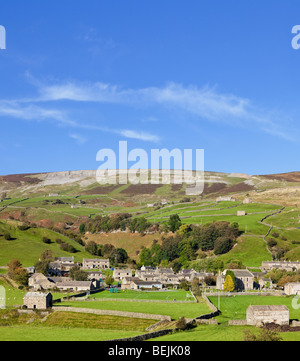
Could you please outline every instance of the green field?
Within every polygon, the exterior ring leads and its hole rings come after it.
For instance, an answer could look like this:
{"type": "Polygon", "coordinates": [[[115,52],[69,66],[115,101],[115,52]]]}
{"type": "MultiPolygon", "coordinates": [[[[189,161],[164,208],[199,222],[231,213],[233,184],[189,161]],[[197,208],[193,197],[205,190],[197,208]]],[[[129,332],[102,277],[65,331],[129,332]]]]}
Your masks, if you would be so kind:
{"type": "Polygon", "coordinates": [[[9,223],[0,221],[0,265],[5,266],[13,259],[18,259],[24,267],[32,266],[37,262],[42,252],[46,250],[50,250],[53,252],[53,256],[74,256],[75,262],[80,261],[84,258],[89,258],[90,254],[85,251],[84,247],[72,240],[62,235],[50,230],[42,228],[31,228],[25,231],[18,230],[16,223],[11,221],[9,223]],[[71,253],[63,251],[59,248],[59,245],[55,242],[58,238],[74,247],[78,251],[75,253],[71,253]],[[46,244],[42,242],[42,237],[47,237],[51,240],[51,244],[46,244]],[[12,240],[6,240],[3,236],[4,232],[9,232],[12,240]]]}
{"type": "Polygon", "coordinates": [[[108,291],[99,292],[90,296],[90,298],[101,299],[125,299],[140,300],[138,299],[146,300],[169,301],[174,301],[172,300],[181,301],[195,301],[190,292],[181,290],[169,291],[160,291],[156,292],[152,291],[150,292],[144,291],[140,291],[124,290],[117,293],[112,293],[108,291]]]}
{"type": "Polygon", "coordinates": [[[250,267],[260,267],[263,261],[271,261],[272,259],[271,254],[267,250],[266,244],[262,237],[254,236],[249,236],[245,235],[245,236],[240,237],[236,245],[232,250],[225,254],[218,256],[225,264],[231,260],[236,259],[242,262],[245,266],[250,267]]]}
{"type": "Polygon", "coordinates": [[[105,301],[92,301],[88,302],[84,301],[73,301],[63,302],[57,306],[70,307],[87,308],[94,309],[113,310],[129,312],[145,313],[171,316],[171,318],[176,320],[183,316],[189,318],[194,318],[211,312],[207,305],[203,302],[197,303],[173,303],[141,302],[119,301],[113,301],[108,299],[105,301]]]}
{"type": "MultiPolygon", "coordinates": [[[[251,296],[245,295],[233,295],[229,297],[223,296],[220,297],[220,307],[221,315],[217,317],[218,321],[223,323],[229,320],[234,319],[246,319],[246,312],[247,308],[251,305],[286,305],[290,312],[290,319],[300,320],[300,309],[293,309],[292,304],[293,296],[268,296],[260,295],[262,296],[255,295],[251,296]]],[[[217,308],[219,304],[219,300],[217,296],[207,296],[217,308]]]]}
{"type": "MultiPolygon", "coordinates": [[[[161,342],[175,342],[204,341],[244,341],[244,331],[247,330],[251,331],[251,333],[258,334],[258,329],[254,327],[248,326],[238,326],[216,325],[201,325],[197,327],[197,328],[183,332],[176,333],[156,338],[150,341],[161,342]]],[[[284,341],[300,341],[300,332],[281,332],[280,335],[284,341]]]]}
{"type": "Polygon", "coordinates": [[[133,337],[141,334],[141,332],[112,330],[107,329],[103,330],[84,328],[69,328],[65,329],[60,327],[43,327],[12,326],[0,328],[1,332],[0,339],[2,341],[104,341],[122,338],[133,337]]]}

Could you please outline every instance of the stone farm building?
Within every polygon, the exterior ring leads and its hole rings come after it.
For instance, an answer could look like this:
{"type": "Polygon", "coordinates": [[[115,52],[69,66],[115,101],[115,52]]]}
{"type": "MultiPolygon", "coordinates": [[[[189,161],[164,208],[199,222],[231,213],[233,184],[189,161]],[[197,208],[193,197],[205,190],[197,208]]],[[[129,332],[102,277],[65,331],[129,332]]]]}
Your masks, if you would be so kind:
{"type": "Polygon", "coordinates": [[[284,305],[265,305],[267,306],[259,305],[252,305],[247,308],[246,315],[247,325],[260,326],[267,323],[273,323],[281,325],[289,325],[289,309],[284,305]]]}
{"type": "Polygon", "coordinates": [[[27,292],[24,297],[24,306],[29,309],[44,309],[51,308],[52,306],[52,299],[53,301],[52,295],[50,292],[46,293],[38,292],[27,292]]]}

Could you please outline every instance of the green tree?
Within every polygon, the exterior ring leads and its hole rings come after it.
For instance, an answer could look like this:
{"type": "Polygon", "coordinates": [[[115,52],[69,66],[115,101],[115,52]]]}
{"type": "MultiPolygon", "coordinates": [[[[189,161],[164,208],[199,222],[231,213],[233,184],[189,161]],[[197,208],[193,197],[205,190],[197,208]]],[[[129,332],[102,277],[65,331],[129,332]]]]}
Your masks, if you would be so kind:
{"type": "Polygon", "coordinates": [[[85,225],[84,223],[80,224],[79,229],[79,230],[81,234],[85,233],[85,225]]]}
{"type": "Polygon", "coordinates": [[[105,280],[106,285],[109,286],[113,284],[114,282],[114,278],[111,276],[107,276],[105,280]]]}
{"type": "Polygon", "coordinates": [[[70,269],[70,276],[72,280],[79,281],[87,281],[88,279],[88,274],[82,270],[80,268],[77,264],[70,269]]]}
{"type": "Polygon", "coordinates": [[[35,272],[37,273],[41,273],[47,276],[49,269],[50,260],[41,260],[37,262],[36,262],[34,266],[35,268],[35,272]]]}
{"type": "Polygon", "coordinates": [[[181,226],[182,225],[181,220],[178,214],[174,214],[169,217],[168,225],[171,232],[175,233],[181,226]]]}

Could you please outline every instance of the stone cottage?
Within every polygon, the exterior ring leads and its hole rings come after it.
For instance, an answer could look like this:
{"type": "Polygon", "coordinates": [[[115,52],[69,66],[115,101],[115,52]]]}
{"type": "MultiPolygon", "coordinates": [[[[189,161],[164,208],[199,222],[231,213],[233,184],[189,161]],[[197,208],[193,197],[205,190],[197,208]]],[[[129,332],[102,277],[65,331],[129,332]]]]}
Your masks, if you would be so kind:
{"type": "Polygon", "coordinates": [[[53,298],[51,293],[50,292],[46,293],[38,292],[29,292],[27,293],[26,293],[23,300],[24,300],[24,306],[29,309],[44,309],[51,308],[52,306],[52,302],[53,298]]]}
{"type": "Polygon", "coordinates": [[[116,279],[122,280],[123,278],[128,277],[132,277],[132,269],[115,269],[113,272],[113,278],[116,279]]]}
{"type": "Polygon", "coordinates": [[[82,268],[85,269],[109,269],[110,267],[110,263],[109,259],[83,259],[83,263],[82,268]]]}
{"type": "Polygon", "coordinates": [[[299,295],[300,293],[300,282],[292,282],[285,284],[284,289],[284,293],[288,295],[299,295]]]}

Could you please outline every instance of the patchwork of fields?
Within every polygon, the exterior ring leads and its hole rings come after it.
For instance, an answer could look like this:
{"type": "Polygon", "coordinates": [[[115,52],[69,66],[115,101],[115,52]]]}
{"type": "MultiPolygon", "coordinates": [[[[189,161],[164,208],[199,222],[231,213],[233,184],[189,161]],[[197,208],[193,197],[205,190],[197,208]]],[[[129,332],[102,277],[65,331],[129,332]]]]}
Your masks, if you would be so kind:
{"type": "MultiPolygon", "coordinates": [[[[243,204],[242,200],[217,202],[210,199],[196,200],[188,202],[179,201],[182,195],[178,194],[178,198],[163,207],[149,206],[146,200],[138,202],[136,197],[128,202],[129,186],[107,188],[107,194],[93,194],[91,186],[91,194],[73,196],[69,193],[58,197],[39,196],[28,198],[14,198],[1,202],[0,207],[0,266],[6,266],[11,259],[19,259],[23,266],[32,266],[44,250],[49,249],[56,256],[74,256],[75,260],[81,262],[83,258],[92,258],[85,248],[70,238],[48,228],[64,223],[79,225],[82,219],[93,218],[98,215],[108,215],[116,213],[130,213],[133,218],[144,217],[151,222],[166,223],[171,215],[178,214],[183,224],[193,224],[202,225],[216,221],[237,222],[242,233],[234,247],[227,253],[217,257],[225,263],[229,262],[233,259],[240,261],[247,267],[257,268],[261,267],[261,262],[273,259],[266,244],[275,234],[278,247],[286,247],[286,255],[292,260],[300,259],[300,210],[289,206],[262,202],[243,204]],[[74,247],[77,251],[71,254],[60,249],[56,241],[58,238],[74,247]],[[36,223],[37,227],[26,230],[19,229],[22,220],[36,223]],[[4,232],[9,232],[12,240],[5,240],[4,232]],[[237,211],[246,211],[246,216],[238,216],[237,211]],[[44,236],[51,240],[47,245],[42,240],[44,236]]],[[[146,328],[158,321],[112,316],[105,316],[67,312],[53,312],[43,323],[38,315],[33,320],[28,317],[2,317],[11,311],[15,305],[22,304],[25,290],[15,288],[4,278],[0,279],[0,286],[5,287],[7,310],[1,310],[0,324],[2,340],[105,340],[135,336],[146,332],[146,328]]],[[[212,312],[202,298],[198,297],[198,303],[182,301],[192,301],[189,292],[174,290],[166,292],[142,292],[128,291],[115,294],[104,292],[91,295],[89,300],[66,301],[56,306],[143,313],[169,316],[174,320],[184,317],[190,319],[212,312]]],[[[210,297],[211,303],[220,308],[221,314],[216,318],[220,325],[200,325],[194,329],[161,337],[157,341],[244,340],[244,330],[250,329],[254,334],[257,329],[247,326],[228,326],[227,321],[233,319],[244,319],[247,307],[251,304],[284,304],[290,309],[290,319],[300,320],[300,311],[292,307],[292,297],[260,296],[251,296],[210,297]]],[[[161,233],[143,235],[117,232],[116,233],[86,234],[86,241],[92,240],[100,244],[110,243],[116,247],[125,248],[132,259],[138,259],[138,251],[143,247],[150,247],[153,241],[161,242],[161,233]]],[[[300,338],[299,332],[280,333],[284,340],[295,340],[300,338]]],[[[158,187],[154,192],[165,196],[166,187],[158,187]]],[[[54,299],[69,295],[56,293],[54,299]]],[[[6,271],[2,267],[0,275],[4,275],[6,271]]]]}

